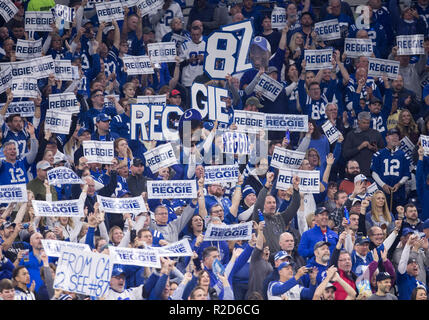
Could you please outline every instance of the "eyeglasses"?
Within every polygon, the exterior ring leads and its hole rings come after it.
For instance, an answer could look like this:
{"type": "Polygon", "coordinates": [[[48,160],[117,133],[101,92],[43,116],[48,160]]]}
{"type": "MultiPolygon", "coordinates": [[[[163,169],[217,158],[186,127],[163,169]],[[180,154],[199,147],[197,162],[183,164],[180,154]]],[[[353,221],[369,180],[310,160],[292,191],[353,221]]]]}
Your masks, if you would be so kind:
{"type": "Polygon", "coordinates": [[[98,94],[94,95],[94,97],[96,97],[105,96],[102,94],[98,94]]]}

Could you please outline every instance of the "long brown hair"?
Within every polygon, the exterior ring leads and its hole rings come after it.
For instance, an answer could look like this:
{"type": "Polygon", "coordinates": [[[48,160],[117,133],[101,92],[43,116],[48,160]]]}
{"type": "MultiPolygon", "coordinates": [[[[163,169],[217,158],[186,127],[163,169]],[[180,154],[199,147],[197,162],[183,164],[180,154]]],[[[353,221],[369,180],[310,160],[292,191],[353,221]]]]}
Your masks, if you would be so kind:
{"type": "Polygon", "coordinates": [[[407,109],[403,109],[399,112],[398,119],[397,128],[400,132],[400,134],[401,138],[405,136],[409,136],[411,134],[418,134],[419,132],[418,127],[412,116],[411,112],[407,109]],[[408,112],[410,116],[410,124],[407,126],[402,123],[402,115],[406,112],[408,112]]]}

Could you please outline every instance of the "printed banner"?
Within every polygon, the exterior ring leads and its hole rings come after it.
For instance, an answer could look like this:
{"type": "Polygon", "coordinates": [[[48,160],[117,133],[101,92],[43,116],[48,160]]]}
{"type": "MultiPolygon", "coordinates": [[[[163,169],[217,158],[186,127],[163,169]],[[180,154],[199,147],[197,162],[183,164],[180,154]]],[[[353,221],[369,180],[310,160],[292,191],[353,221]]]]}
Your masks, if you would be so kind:
{"type": "Polygon", "coordinates": [[[271,101],[274,102],[283,89],[283,85],[265,73],[261,75],[259,80],[255,87],[254,86],[254,91],[260,93],[265,97],[271,101]]]}
{"type": "Polygon", "coordinates": [[[153,180],[155,181],[147,181],[147,185],[148,199],[197,199],[197,187],[196,180],[177,180],[159,181],[153,180]]]}
{"type": "Polygon", "coordinates": [[[413,158],[413,154],[415,147],[415,146],[407,136],[404,136],[404,138],[400,140],[400,142],[399,149],[403,150],[407,158],[410,160],[413,158]]]}
{"type": "Polygon", "coordinates": [[[45,124],[45,131],[49,130],[53,133],[63,134],[68,135],[70,132],[72,114],[67,112],[63,112],[50,109],[46,111],[45,124]]]}
{"type": "Polygon", "coordinates": [[[214,224],[209,224],[209,225],[204,236],[204,241],[217,241],[240,240],[250,240],[252,235],[252,222],[245,222],[247,223],[234,224],[230,225],[214,224]]]}
{"type": "Polygon", "coordinates": [[[14,17],[15,15],[19,10],[14,4],[11,0],[2,0],[0,3],[0,15],[2,16],[6,23],[14,17]]]}
{"type": "Polygon", "coordinates": [[[110,1],[108,2],[96,3],[95,6],[96,11],[99,22],[110,22],[114,20],[118,21],[119,20],[123,20],[124,18],[124,13],[122,5],[120,1],[110,1]]]}
{"type": "Polygon", "coordinates": [[[130,248],[122,247],[109,246],[110,257],[111,257],[115,264],[132,265],[153,268],[160,268],[161,266],[160,258],[159,254],[157,250],[145,249],[130,248]]]}
{"type": "Polygon", "coordinates": [[[75,11],[74,8],[70,8],[70,7],[59,4],[56,4],[54,11],[55,16],[60,18],[65,21],[72,23],[75,15],[75,11]]]}
{"type": "Polygon", "coordinates": [[[333,49],[323,49],[321,50],[305,50],[304,53],[304,59],[306,62],[306,70],[332,69],[332,64],[331,60],[332,60],[333,49]]]}
{"type": "Polygon", "coordinates": [[[285,190],[289,189],[292,185],[292,180],[294,175],[300,176],[300,183],[299,188],[300,192],[307,193],[320,193],[320,171],[315,171],[287,169],[280,169],[279,172],[276,186],[279,189],[285,190]]]}
{"type": "Polygon", "coordinates": [[[152,249],[157,250],[160,256],[163,257],[176,257],[189,256],[193,256],[193,253],[188,240],[184,239],[179,241],[165,246],[159,247],[149,247],[152,249]]]}
{"type": "Polygon", "coordinates": [[[389,78],[395,80],[396,80],[399,73],[400,62],[398,61],[384,59],[368,58],[368,76],[379,77],[385,75],[389,78]]]}
{"type": "Polygon", "coordinates": [[[149,105],[153,104],[160,105],[166,105],[166,96],[165,94],[163,95],[153,95],[141,96],[137,96],[137,103],[140,104],[145,104],[149,105]]]}
{"type": "Polygon", "coordinates": [[[114,263],[112,257],[109,255],[92,252],[87,252],[80,250],[70,248],[62,251],[58,261],[54,283],[54,289],[59,289],[93,297],[101,297],[107,293],[110,287],[110,281],[114,263]]]}
{"type": "Polygon", "coordinates": [[[114,150],[113,141],[96,141],[83,141],[83,149],[84,157],[88,159],[88,163],[94,163],[111,164],[114,157],[114,150]]]}
{"type": "Polygon", "coordinates": [[[261,112],[256,112],[240,110],[234,110],[234,118],[233,123],[237,124],[237,132],[257,133],[261,130],[265,130],[265,113],[261,112]]]}
{"type": "Polygon", "coordinates": [[[24,20],[25,22],[25,31],[35,31],[48,32],[52,32],[52,29],[51,24],[54,23],[54,16],[52,12],[50,11],[26,11],[24,20]]]}
{"type": "Polygon", "coordinates": [[[43,239],[41,240],[45,253],[50,257],[58,257],[58,259],[61,255],[61,252],[70,249],[75,249],[80,251],[91,252],[91,250],[88,244],[65,241],[43,239]]]}
{"type": "Polygon", "coordinates": [[[330,143],[331,144],[332,144],[339,139],[340,133],[337,128],[333,125],[332,125],[331,121],[327,120],[322,126],[323,132],[324,130],[325,135],[328,139],[330,143]]]}
{"type": "Polygon", "coordinates": [[[143,140],[168,141],[179,139],[179,134],[177,129],[169,127],[170,122],[169,118],[172,113],[179,117],[183,114],[183,110],[179,106],[169,105],[164,105],[165,96],[151,96],[155,98],[149,98],[145,101],[151,101],[157,103],[139,104],[135,104],[131,105],[131,112],[130,116],[131,120],[131,127],[130,129],[131,139],[135,139],[139,137],[143,140]]]}
{"type": "Polygon", "coordinates": [[[143,17],[144,16],[150,14],[154,12],[157,12],[157,10],[162,8],[164,4],[164,1],[162,0],[139,0],[136,5],[139,10],[141,11],[143,17]]]}
{"type": "Polygon", "coordinates": [[[285,149],[281,147],[275,146],[271,159],[270,166],[279,169],[285,168],[289,168],[296,169],[300,167],[305,156],[305,152],[296,151],[292,150],[285,149]]]}
{"type": "Polygon", "coordinates": [[[224,183],[233,182],[231,183],[237,182],[239,174],[239,170],[237,165],[214,165],[210,166],[206,166],[204,171],[205,179],[205,184],[224,183]]]}
{"type": "Polygon", "coordinates": [[[54,185],[75,184],[85,184],[83,180],[72,170],[66,167],[58,167],[47,171],[47,178],[49,185],[54,185]]]}
{"type": "Polygon", "coordinates": [[[14,62],[10,63],[12,67],[12,74],[14,78],[23,77],[21,78],[33,77],[37,79],[41,79],[44,78],[49,77],[50,74],[54,74],[55,70],[55,65],[51,55],[37,58],[30,60],[14,62]]]}
{"type": "MultiPolygon", "coordinates": [[[[11,102],[8,107],[5,116],[6,119],[9,115],[15,114],[19,114],[23,117],[33,117],[34,115],[35,110],[35,106],[33,101],[19,101],[15,102],[11,102]]],[[[0,107],[1,108],[4,104],[1,104],[0,107]]]]}
{"type": "Polygon", "coordinates": [[[17,41],[16,48],[15,52],[16,58],[24,60],[36,58],[42,56],[42,38],[39,39],[34,41],[32,40],[26,40],[18,39],[17,41]]]}
{"type": "Polygon", "coordinates": [[[423,47],[424,39],[424,35],[422,34],[418,34],[416,35],[401,35],[396,37],[397,45],[398,48],[397,55],[420,55],[424,54],[424,45],[423,47]]]}
{"type": "Polygon", "coordinates": [[[11,88],[13,95],[14,98],[37,98],[39,91],[38,92],[37,80],[36,78],[28,77],[24,78],[18,77],[20,78],[13,78],[11,84],[11,88]]]}
{"type": "Polygon", "coordinates": [[[56,217],[84,217],[84,204],[78,199],[76,200],[70,200],[49,202],[47,201],[32,200],[32,204],[34,209],[35,216],[56,217]]]}
{"type": "Polygon", "coordinates": [[[175,58],[177,55],[176,45],[175,42],[162,42],[160,43],[150,43],[147,45],[148,49],[148,54],[152,63],[176,62],[175,58]]]}
{"type": "Polygon", "coordinates": [[[48,109],[51,110],[59,111],[72,114],[73,113],[79,113],[80,111],[80,106],[74,92],[68,92],[66,93],[50,94],[49,96],[48,105],[48,109]]]}
{"type": "Polygon", "coordinates": [[[377,186],[376,182],[374,182],[369,186],[367,188],[367,195],[369,196],[373,196],[374,193],[378,190],[378,186],[377,186]]]}
{"type": "Polygon", "coordinates": [[[328,20],[316,23],[315,22],[314,29],[314,30],[321,40],[326,41],[332,40],[341,39],[340,24],[339,26],[338,19],[331,19],[333,20],[328,20]]]}
{"type": "Polygon", "coordinates": [[[144,156],[146,160],[146,166],[149,167],[153,174],[158,173],[159,169],[168,167],[179,163],[176,157],[173,149],[171,143],[166,143],[144,153],[144,156]]]}
{"type": "Polygon", "coordinates": [[[271,27],[274,29],[279,29],[279,30],[283,29],[286,25],[287,24],[286,9],[282,7],[279,7],[275,6],[272,11],[271,16],[271,27]]]}
{"type": "Polygon", "coordinates": [[[114,213],[128,213],[139,214],[142,212],[147,212],[147,209],[143,199],[141,196],[128,198],[113,198],[105,197],[97,195],[97,201],[100,205],[100,209],[104,210],[105,212],[114,213]]]}
{"type": "Polygon", "coordinates": [[[74,80],[73,70],[73,66],[71,64],[71,60],[56,60],[58,59],[54,60],[54,71],[55,77],[57,80],[70,81],[74,80]]]}
{"type": "Polygon", "coordinates": [[[266,122],[265,129],[272,131],[285,131],[308,132],[308,115],[300,115],[270,114],[266,114],[266,122]]]}
{"type": "Polygon", "coordinates": [[[13,70],[11,66],[9,65],[7,66],[1,66],[0,73],[0,94],[4,92],[9,88],[11,87],[12,77],[13,79],[12,70],[13,70]]]}
{"type": "Polygon", "coordinates": [[[246,133],[234,132],[224,132],[222,136],[223,144],[223,152],[229,154],[250,154],[250,144],[249,139],[246,133]]]}
{"type": "Polygon", "coordinates": [[[369,57],[372,55],[373,51],[373,44],[371,39],[346,38],[345,40],[344,47],[344,51],[349,58],[356,58],[361,56],[365,56],[369,57]]]}
{"type": "Polygon", "coordinates": [[[426,156],[429,155],[429,136],[424,135],[420,135],[420,140],[422,148],[423,146],[424,152],[424,153],[426,156]]]}
{"type": "Polygon", "coordinates": [[[126,73],[129,75],[151,74],[154,74],[154,70],[150,59],[148,55],[144,55],[142,56],[127,56],[123,57],[123,61],[124,65],[126,68],[126,73]]]}
{"type": "Polygon", "coordinates": [[[0,185],[0,203],[11,203],[15,202],[17,203],[26,202],[28,201],[26,184],[13,184],[11,185],[0,185]]]}

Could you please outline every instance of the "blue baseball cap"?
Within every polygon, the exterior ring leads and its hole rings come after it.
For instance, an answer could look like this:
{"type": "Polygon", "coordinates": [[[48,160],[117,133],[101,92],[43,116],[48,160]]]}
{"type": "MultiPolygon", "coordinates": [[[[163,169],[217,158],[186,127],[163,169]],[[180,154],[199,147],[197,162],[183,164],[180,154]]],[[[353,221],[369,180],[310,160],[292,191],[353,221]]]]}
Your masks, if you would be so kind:
{"type": "Polygon", "coordinates": [[[112,120],[110,119],[112,118],[104,113],[100,113],[96,118],[96,121],[97,123],[101,121],[103,122],[108,121],[112,120]]]}
{"type": "Polygon", "coordinates": [[[291,256],[285,251],[281,250],[276,253],[274,257],[274,261],[276,261],[280,259],[283,259],[288,257],[291,258],[291,256]]]}
{"type": "Polygon", "coordinates": [[[261,36],[256,36],[251,43],[251,45],[256,45],[260,48],[265,51],[271,51],[271,48],[269,43],[267,39],[261,36]]]}
{"type": "Polygon", "coordinates": [[[402,236],[408,236],[406,235],[410,234],[414,233],[414,230],[410,228],[403,228],[402,232],[402,236]]]}
{"type": "Polygon", "coordinates": [[[78,130],[77,136],[78,135],[79,138],[84,132],[92,133],[91,132],[88,128],[82,127],[78,130]]]}
{"type": "Polygon", "coordinates": [[[120,190],[119,190],[117,194],[117,198],[120,198],[126,195],[131,195],[131,193],[127,190],[122,189],[120,190]]]}
{"type": "Polygon", "coordinates": [[[125,271],[120,267],[114,267],[112,273],[112,277],[116,277],[121,275],[124,274],[125,276],[125,271]]]}
{"type": "Polygon", "coordinates": [[[292,264],[289,262],[282,262],[277,268],[279,272],[282,268],[284,268],[289,266],[292,264]]]}

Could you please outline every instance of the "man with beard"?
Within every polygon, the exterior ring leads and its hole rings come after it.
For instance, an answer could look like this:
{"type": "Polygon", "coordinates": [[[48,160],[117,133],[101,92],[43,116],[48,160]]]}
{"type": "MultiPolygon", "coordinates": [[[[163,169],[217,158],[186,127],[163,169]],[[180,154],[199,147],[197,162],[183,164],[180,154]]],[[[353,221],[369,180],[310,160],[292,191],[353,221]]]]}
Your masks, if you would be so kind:
{"type": "Polygon", "coordinates": [[[392,280],[390,274],[386,272],[380,272],[376,277],[377,288],[377,292],[371,296],[366,300],[398,300],[398,298],[392,294],[390,292],[392,284],[392,280]]]}
{"type": "MultiPolygon", "coordinates": [[[[323,281],[326,276],[326,272],[328,268],[330,260],[330,249],[331,243],[324,241],[318,241],[314,246],[313,252],[314,256],[308,261],[306,267],[311,269],[314,268],[318,269],[316,280],[317,286],[323,281]]],[[[310,283],[310,278],[308,274],[307,274],[302,277],[302,281],[304,286],[308,287],[310,283]]]]}
{"type": "Polygon", "coordinates": [[[399,294],[398,296],[399,300],[410,300],[413,289],[420,285],[426,285],[416,279],[420,271],[419,266],[415,258],[410,258],[410,251],[413,246],[418,239],[418,236],[413,234],[409,238],[405,246],[400,259],[397,270],[397,282],[399,294]]]}
{"type": "Polygon", "coordinates": [[[371,161],[374,153],[383,148],[384,148],[385,144],[380,133],[374,129],[370,128],[371,116],[369,112],[363,111],[358,114],[358,127],[352,131],[348,133],[343,144],[343,156],[345,160],[353,159],[359,162],[361,171],[365,176],[369,176],[370,174],[371,161]]]}
{"type": "MultiPolygon", "coordinates": [[[[359,173],[360,175],[360,168],[359,164],[356,160],[352,159],[347,162],[345,170],[345,176],[344,180],[340,183],[339,187],[339,191],[344,191],[348,194],[351,194],[355,188],[354,179],[359,173]]],[[[369,181],[366,182],[367,186],[371,185],[369,181]]]]}
{"type": "Polygon", "coordinates": [[[419,214],[417,208],[414,204],[410,203],[403,207],[401,206],[396,207],[397,213],[398,211],[398,216],[404,216],[403,224],[403,228],[409,228],[415,231],[423,232],[423,227],[424,222],[419,219],[419,214]]]}

